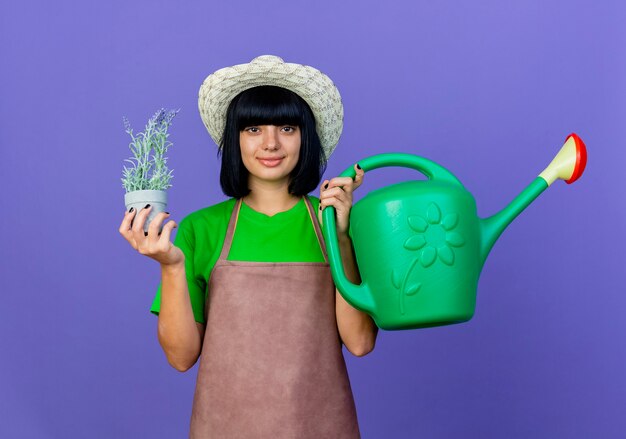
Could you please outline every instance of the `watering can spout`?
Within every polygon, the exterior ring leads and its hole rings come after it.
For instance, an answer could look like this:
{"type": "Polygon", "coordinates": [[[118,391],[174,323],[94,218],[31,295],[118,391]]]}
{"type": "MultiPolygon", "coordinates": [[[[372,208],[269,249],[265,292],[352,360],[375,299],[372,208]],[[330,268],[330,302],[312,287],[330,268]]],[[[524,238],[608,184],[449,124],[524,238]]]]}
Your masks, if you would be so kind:
{"type": "Polygon", "coordinates": [[[490,251],[495,243],[502,233],[515,218],[533,201],[549,186],[543,178],[538,177],[529,185],[507,206],[503,210],[496,214],[480,221],[481,233],[480,266],[483,265],[490,251]]]}
{"type": "Polygon", "coordinates": [[[481,220],[481,237],[480,262],[482,266],[496,241],[508,225],[534,200],[557,179],[564,180],[567,184],[571,184],[581,176],[586,166],[587,156],[585,143],[573,132],[567,137],[563,146],[547,168],[516,197],[511,203],[498,213],[490,217],[481,220]]]}

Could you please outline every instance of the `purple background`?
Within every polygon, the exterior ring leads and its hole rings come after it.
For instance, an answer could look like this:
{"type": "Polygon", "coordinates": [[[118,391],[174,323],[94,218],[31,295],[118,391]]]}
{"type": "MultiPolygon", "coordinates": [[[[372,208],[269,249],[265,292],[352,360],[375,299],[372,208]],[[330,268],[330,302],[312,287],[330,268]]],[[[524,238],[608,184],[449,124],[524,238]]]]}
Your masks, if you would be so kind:
{"type": "MultiPolygon", "coordinates": [[[[380,333],[375,351],[362,359],[346,354],[363,438],[553,438],[622,437],[626,428],[625,205],[622,174],[626,161],[623,126],[626,119],[626,9],[617,1],[436,2],[414,1],[223,2],[105,1],[4,1],[0,7],[0,173],[2,177],[0,335],[0,438],[186,438],[197,367],[182,375],[168,365],[156,338],[156,317],[148,312],[160,278],[158,263],[135,252],[118,233],[123,214],[122,161],[130,155],[121,117],[126,114],[137,131],[158,107],[182,108],[172,127],[169,165],[175,170],[169,208],[176,222],[191,212],[221,200],[215,147],[201,122],[197,108],[197,91],[204,77],[220,67],[246,62],[263,53],[318,67],[335,81],[345,101],[345,130],[325,176],[330,179],[362,157],[399,150],[425,156],[450,168],[476,197],[481,217],[500,210],[549,164],[569,132],[576,131],[588,145],[589,161],[585,175],[571,186],[558,181],[512,224],[495,246],[481,274],[475,317],[466,324],[420,330],[380,333]]],[[[415,172],[386,168],[368,173],[356,199],[376,187],[417,177],[415,172]]]]}

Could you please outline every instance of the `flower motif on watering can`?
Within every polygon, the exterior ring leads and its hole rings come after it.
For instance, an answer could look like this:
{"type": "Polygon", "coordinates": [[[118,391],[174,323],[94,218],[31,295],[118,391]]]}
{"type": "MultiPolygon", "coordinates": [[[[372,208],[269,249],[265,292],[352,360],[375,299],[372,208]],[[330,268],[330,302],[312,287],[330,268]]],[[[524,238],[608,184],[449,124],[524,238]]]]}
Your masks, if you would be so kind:
{"type": "Polygon", "coordinates": [[[450,213],[443,216],[440,208],[436,203],[431,202],[428,207],[425,218],[419,215],[413,215],[408,217],[408,223],[412,230],[419,233],[409,237],[404,244],[405,249],[414,251],[421,250],[419,261],[423,267],[429,267],[436,261],[437,257],[445,264],[449,266],[453,266],[455,259],[455,255],[453,247],[460,247],[464,245],[465,240],[458,232],[454,231],[458,223],[459,217],[458,213],[450,213]]]}

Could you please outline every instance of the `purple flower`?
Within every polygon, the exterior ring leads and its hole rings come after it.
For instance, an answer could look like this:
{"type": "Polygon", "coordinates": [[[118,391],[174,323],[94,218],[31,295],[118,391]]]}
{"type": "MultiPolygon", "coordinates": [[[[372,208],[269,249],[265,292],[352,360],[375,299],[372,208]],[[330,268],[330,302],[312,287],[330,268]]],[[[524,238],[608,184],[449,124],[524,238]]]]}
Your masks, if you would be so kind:
{"type": "Polygon", "coordinates": [[[165,118],[166,114],[165,110],[166,109],[162,108],[160,110],[156,112],[152,119],[153,119],[155,125],[158,127],[162,124],[165,118]]]}

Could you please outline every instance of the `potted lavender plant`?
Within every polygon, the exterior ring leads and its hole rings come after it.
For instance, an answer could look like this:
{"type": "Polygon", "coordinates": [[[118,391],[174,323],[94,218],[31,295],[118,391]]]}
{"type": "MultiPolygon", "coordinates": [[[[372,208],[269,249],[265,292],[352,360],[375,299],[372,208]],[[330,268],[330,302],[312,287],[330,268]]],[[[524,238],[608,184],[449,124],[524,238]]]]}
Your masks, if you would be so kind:
{"type": "Polygon", "coordinates": [[[132,140],[129,146],[134,156],[125,160],[134,166],[129,168],[124,167],[122,182],[125,189],[125,204],[128,211],[132,206],[138,211],[150,204],[152,209],[144,225],[144,232],[147,234],[149,224],[158,213],[164,211],[167,207],[167,190],[171,185],[172,171],[167,169],[167,159],[164,155],[172,144],[168,139],[169,135],[167,132],[172,120],[179,110],[173,110],[167,111],[162,108],[151,117],[145,127],[145,131],[134,135],[128,120],[123,116],[124,125],[132,140]]]}

